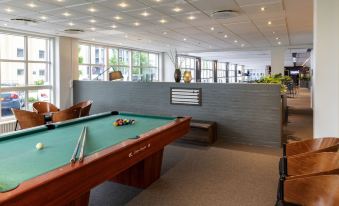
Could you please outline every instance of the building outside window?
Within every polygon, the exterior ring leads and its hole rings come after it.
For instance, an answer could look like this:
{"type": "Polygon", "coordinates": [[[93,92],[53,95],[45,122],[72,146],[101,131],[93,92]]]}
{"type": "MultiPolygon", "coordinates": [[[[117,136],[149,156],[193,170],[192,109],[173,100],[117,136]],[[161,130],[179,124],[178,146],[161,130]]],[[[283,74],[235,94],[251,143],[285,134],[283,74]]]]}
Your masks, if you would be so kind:
{"type": "Polygon", "coordinates": [[[20,34],[4,33],[0,33],[0,85],[1,89],[0,98],[1,102],[0,121],[12,116],[11,108],[20,109],[32,110],[32,104],[37,101],[53,102],[52,67],[51,54],[53,42],[53,39],[49,38],[20,34]],[[43,51],[45,55],[40,59],[40,51],[43,51]]]}
{"type": "Polygon", "coordinates": [[[179,69],[180,67],[182,78],[181,78],[183,82],[183,75],[185,71],[191,71],[192,79],[191,83],[196,81],[196,59],[195,57],[185,56],[178,56],[177,58],[179,69]]]}
{"type": "Polygon", "coordinates": [[[227,63],[222,62],[218,62],[217,65],[217,82],[220,83],[226,83],[226,69],[227,63]]]}
{"type": "Polygon", "coordinates": [[[230,64],[229,69],[228,82],[231,83],[235,83],[235,69],[236,65],[234,64],[230,64]]]}
{"type": "Polygon", "coordinates": [[[201,75],[201,82],[204,83],[211,83],[215,82],[213,80],[213,66],[214,62],[212,61],[202,60],[201,75]]]}
{"type": "Polygon", "coordinates": [[[79,79],[82,80],[102,80],[106,79],[107,75],[103,73],[105,71],[106,67],[106,48],[100,46],[80,44],[79,47],[79,55],[78,59],[79,67],[79,79]]]}

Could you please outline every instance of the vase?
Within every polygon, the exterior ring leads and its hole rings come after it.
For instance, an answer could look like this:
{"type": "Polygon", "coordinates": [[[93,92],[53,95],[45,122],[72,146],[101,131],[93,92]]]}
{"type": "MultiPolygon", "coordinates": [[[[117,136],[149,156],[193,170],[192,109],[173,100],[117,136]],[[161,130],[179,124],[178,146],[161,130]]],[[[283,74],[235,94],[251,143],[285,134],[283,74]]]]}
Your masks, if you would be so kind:
{"type": "Polygon", "coordinates": [[[183,77],[185,83],[190,83],[192,79],[191,71],[185,71],[183,77]]]}
{"type": "Polygon", "coordinates": [[[174,76],[175,82],[179,83],[181,80],[181,70],[179,69],[175,69],[174,76]]]}

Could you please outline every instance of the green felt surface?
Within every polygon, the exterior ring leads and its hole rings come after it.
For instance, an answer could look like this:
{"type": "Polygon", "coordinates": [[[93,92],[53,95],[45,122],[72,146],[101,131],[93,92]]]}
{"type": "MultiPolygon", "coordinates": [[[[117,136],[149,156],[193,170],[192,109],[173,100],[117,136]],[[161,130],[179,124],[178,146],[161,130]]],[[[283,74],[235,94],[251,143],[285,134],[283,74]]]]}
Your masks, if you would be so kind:
{"type": "Polygon", "coordinates": [[[136,138],[136,136],[174,121],[175,118],[169,117],[164,117],[137,115],[125,113],[121,113],[118,115],[112,115],[107,113],[92,117],[57,125],[55,129],[51,130],[42,127],[25,132],[21,131],[13,134],[0,136],[0,192],[5,192],[14,189],[22,182],[45,173],[69,163],[70,160],[83,126],[88,126],[85,153],[86,156],[131,138],[136,138]],[[133,125],[128,125],[120,127],[115,127],[111,124],[118,118],[127,119],[133,119],[137,122],[133,125]],[[42,150],[36,150],[35,145],[40,142],[46,147],[42,150]]]}

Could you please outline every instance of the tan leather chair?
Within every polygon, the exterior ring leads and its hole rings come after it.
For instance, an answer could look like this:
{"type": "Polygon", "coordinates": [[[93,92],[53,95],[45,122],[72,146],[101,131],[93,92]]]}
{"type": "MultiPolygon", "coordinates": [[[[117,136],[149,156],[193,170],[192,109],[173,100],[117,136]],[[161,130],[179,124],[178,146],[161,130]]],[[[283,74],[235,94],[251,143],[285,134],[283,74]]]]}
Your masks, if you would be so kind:
{"type": "Polygon", "coordinates": [[[60,122],[68,120],[75,119],[80,117],[81,108],[79,107],[72,107],[55,113],[52,116],[52,121],[53,123],[58,122],[60,122]]]}
{"type": "Polygon", "coordinates": [[[15,109],[12,108],[12,111],[14,115],[17,120],[17,122],[20,126],[21,129],[25,129],[38,126],[43,125],[45,124],[45,120],[43,115],[28,111],[15,109]]]}
{"type": "Polygon", "coordinates": [[[37,102],[33,103],[33,110],[38,113],[40,114],[44,114],[52,112],[58,112],[59,110],[60,109],[56,107],[56,106],[51,103],[45,102],[37,102]]]}
{"type": "Polygon", "coordinates": [[[90,110],[93,103],[93,101],[92,100],[88,100],[86,101],[85,101],[78,103],[77,104],[72,106],[71,108],[79,107],[81,108],[81,112],[80,116],[83,117],[85,116],[89,116],[90,110]]]}

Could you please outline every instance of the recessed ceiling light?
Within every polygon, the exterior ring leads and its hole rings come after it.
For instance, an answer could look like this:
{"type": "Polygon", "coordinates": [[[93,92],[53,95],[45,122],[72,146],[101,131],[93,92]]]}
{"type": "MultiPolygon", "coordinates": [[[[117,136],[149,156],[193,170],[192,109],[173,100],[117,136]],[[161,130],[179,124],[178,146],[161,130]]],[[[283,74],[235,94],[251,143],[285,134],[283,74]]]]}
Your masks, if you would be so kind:
{"type": "Polygon", "coordinates": [[[234,43],[238,43],[238,40],[234,40],[234,43]]]}
{"type": "Polygon", "coordinates": [[[93,41],[95,41],[95,38],[90,39],[93,41]]]}
{"type": "Polygon", "coordinates": [[[114,29],[118,27],[115,25],[110,26],[114,29]]]}
{"type": "Polygon", "coordinates": [[[90,28],[92,31],[95,31],[96,29],[97,28],[94,27],[90,28]]]}
{"type": "Polygon", "coordinates": [[[14,11],[10,8],[4,9],[8,12],[10,12],[14,11]]]}
{"type": "Polygon", "coordinates": [[[270,21],[268,21],[267,24],[270,25],[273,23],[270,21]]]}
{"type": "Polygon", "coordinates": [[[281,45],[281,42],[279,40],[278,45],[281,45]]]}
{"type": "Polygon", "coordinates": [[[119,45],[122,45],[122,43],[119,43],[119,45]]]}
{"type": "Polygon", "coordinates": [[[182,40],[186,41],[188,39],[185,38],[182,40]]]}
{"type": "Polygon", "coordinates": [[[30,3],[29,3],[26,5],[32,8],[34,8],[38,6],[32,2],[30,3]]]}
{"type": "Polygon", "coordinates": [[[277,37],[274,39],[278,40],[281,38],[277,37]]]}
{"type": "Polygon", "coordinates": [[[168,34],[165,30],[163,33],[163,35],[167,35],[168,34]]]}
{"type": "Polygon", "coordinates": [[[151,14],[146,11],[145,10],[142,14],[141,12],[141,15],[146,17],[150,15],[151,14]]]}
{"type": "Polygon", "coordinates": [[[161,2],[163,0],[154,0],[157,2],[161,2]]]}
{"type": "Polygon", "coordinates": [[[63,15],[67,17],[71,15],[70,13],[66,12],[64,12],[63,15]]]}
{"type": "Polygon", "coordinates": [[[2,25],[6,26],[9,24],[5,23],[2,25]]]}
{"type": "Polygon", "coordinates": [[[163,19],[159,20],[159,22],[163,24],[167,22],[167,20],[163,19]]]}
{"type": "Polygon", "coordinates": [[[265,11],[265,7],[261,7],[261,11],[265,11]]]}
{"type": "Polygon", "coordinates": [[[214,27],[211,27],[210,30],[213,31],[214,31],[214,27]]]}
{"type": "Polygon", "coordinates": [[[118,16],[113,17],[117,20],[121,20],[123,18],[121,17],[117,15],[118,16]]]}
{"type": "Polygon", "coordinates": [[[122,2],[119,4],[117,5],[123,8],[127,7],[129,5],[127,4],[128,3],[122,2]]]}
{"type": "Polygon", "coordinates": [[[123,36],[126,38],[128,38],[128,35],[123,36]]]}
{"type": "Polygon", "coordinates": [[[64,2],[64,0],[57,0],[57,2],[64,2]]]}
{"type": "Polygon", "coordinates": [[[134,24],[135,26],[139,26],[141,24],[139,22],[135,22],[134,24]]]}
{"type": "Polygon", "coordinates": [[[225,33],[224,38],[228,38],[228,35],[226,34],[225,33]]]}
{"type": "Polygon", "coordinates": [[[197,18],[196,17],[191,15],[191,16],[188,17],[189,20],[193,20],[197,18]]]}
{"type": "Polygon", "coordinates": [[[90,21],[89,19],[89,22],[94,23],[97,21],[95,19],[91,19],[90,21]]]}
{"type": "Polygon", "coordinates": [[[74,23],[73,22],[69,22],[68,25],[70,26],[74,26],[74,23]]]}
{"type": "Polygon", "coordinates": [[[272,34],[275,34],[277,32],[273,31],[272,34]]]}
{"type": "Polygon", "coordinates": [[[244,47],[245,45],[246,44],[241,44],[241,47],[244,47]]]}
{"type": "Polygon", "coordinates": [[[41,16],[40,18],[44,20],[48,19],[47,18],[46,16],[41,16]]]}
{"type": "Polygon", "coordinates": [[[182,9],[178,7],[175,7],[173,10],[173,11],[178,12],[182,11],[182,9]]]}
{"type": "Polygon", "coordinates": [[[92,12],[96,12],[96,9],[92,7],[90,7],[89,9],[88,7],[88,11],[92,12]]]}

